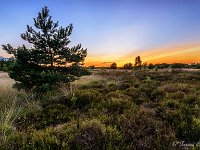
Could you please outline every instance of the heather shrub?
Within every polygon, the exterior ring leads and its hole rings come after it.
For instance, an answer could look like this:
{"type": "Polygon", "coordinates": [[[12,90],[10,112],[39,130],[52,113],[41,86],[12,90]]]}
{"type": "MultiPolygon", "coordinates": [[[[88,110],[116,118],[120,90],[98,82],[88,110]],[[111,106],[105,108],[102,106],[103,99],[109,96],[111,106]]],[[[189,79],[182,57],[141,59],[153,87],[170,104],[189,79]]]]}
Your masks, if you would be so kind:
{"type": "Polygon", "coordinates": [[[165,84],[163,87],[164,91],[168,93],[174,93],[180,91],[185,92],[183,93],[188,93],[189,92],[189,88],[187,84],[180,83],[176,84],[178,83],[172,83],[168,84],[165,84]]]}
{"type": "Polygon", "coordinates": [[[13,134],[9,139],[7,142],[0,146],[1,149],[8,150],[12,149],[13,150],[35,150],[35,149],[39,150],[43,150],[60,149],[64,149],[68,150],[69,148],[69,147],[68,143],[64,141],[60,141],[56,136],[51,128],[49,128],[47,129],[38,131],[34,130],[28,130],[26,134],[21,132],[13,134]]]}
{"type": "Polygon", "coordinates": [[[181,91],[176,91],[178,92],[171,93],[167,93],[167,96],[165,96],[169,99],[184,99],[185,97],[185,93],[181,91]]]}
{"type": "Polygon", "coordinates": [[[164,90],[160,89],[156,88],[158,89],[154,89],[151,93],[150,98],[151,101],[156,101],[157,102],[163,100],[164,96],[165,98],[165,94],[164,90]]]}
{"type": "Polygon", "coordinates": [[[118,81],[112,80],[111,80],[107,82],[107,87],[109,91],[116,91],[118,89],[119,85],[120,84],[116,82],[118,81]]]}
{"type": "Polygon", "coordinates": [[[175,136],[173,130],[163,122],[160,120],[155,116],[155,112],[153,110],[141,109],[134,115],[130,114],[128,114],[124,115],[122,121],[122,129],[126,141],[126,145],[130,145],[128,146],[129,148],[127,149],[143,149],[147,150],[158,149],[172,149],[172,143],[175,138],[175,136]]]}
{"type": "Polygon", "coordinates": [[[105,145],[105,149],[110,150],[119,149],[123,149],[125,146],[123,142],[123,136],[121,132],[115,127],[109,126],[106,127],[105,145]]]}
{"type": "Polygon", "coordinates": [[[116,112],[120,114],[124,112],[123,111],[131,106],[131,98],[128,96],[118,92],[111,92],[109,93],[105,96],[104,103],[103,107],[106,108],[107,108],[108,112],[116,112]]]}
{"type": "Polygon", "coordinates": [[[146,94],[147,93],[141,92],[139,88],[131,87],[127,89],[124,91],[124,93],[132,98],[132,100],[131,101],[138,105],[142,104],[143,103],[150,101],[149,100],[146,94]]]}
{"type": "Polygon", "coordinates": [[[124,82],[120,84],[119,89],[123,90],[127,89],[131,87],[131,83],[128,83],[124,82]]]}
{"type": "Polygon", "coordinates": [[[87,120],[82,122],[79,130],[78,134],[76,134],[75,140],[74,142],[76,146],[73,148],[76,149],[91,150],[95,149],[99,150],[106,149],[121,149],[122,145],[122,135],[119,130],[118,130],[114,127],[110,126],[106,126],[99,121],[99,120],[94,119],[92,120],[87,120]]]}
{"type": "Polygon", "coordinates": [[[86,121],[82,122],[79,133],[75,138],[76,149],[91,150],[102,150],[104,148],[105,138],[105,134],[106,130],[104,125],[100,122],[97,120],[89,120],[91,121],[86,121]]]}
{"type": "Polygon", "coordinates": [[[99,91],[91,89],[87,89],[89,90],[77,90],[75,93],[75,95],[77,98],[76,104],[75,104],[77,108],[83,108],[90,105],[94,102],[94,103],[99,101],[101,99],[101,95],[99,91]]]}
{"type": "Polygon", "coordinates": [[[104,80],[96,80],[98,81],[93,81],[89,83],[89,87],[92,88],[104,88],[106,84],[106,81],[104,80]]]}
{"type": "Polygon", "coordinates": [[[189,143],[196,143],[199,141],[200,137],[199,134],[200,136],[199,115],[199,99],[197,96],[193,95],[188,95],[187,97],[181,100],[166,100],[165,102],[161,103],[161,107],[157,110],[158,116],[159,116],[173,126],[174,130],[175,130],[176,136],[179,140],[188,142],[189,143]]]}
{"type": "Polygon", "coordinates": [[[46,107],[42,110],[37,112],[29,112],[25,114],[24,114],[17,119],[17,125],[18,129],[22,130],[26,129],[30,127],[38,129],[42,129],[48,126],[52,125],[56,125],[60,123],[64,123],[70,120],[70,116],[67,108],[65,105],[57,104],[53,104],[55,105],[50,105],[46,107]]]}

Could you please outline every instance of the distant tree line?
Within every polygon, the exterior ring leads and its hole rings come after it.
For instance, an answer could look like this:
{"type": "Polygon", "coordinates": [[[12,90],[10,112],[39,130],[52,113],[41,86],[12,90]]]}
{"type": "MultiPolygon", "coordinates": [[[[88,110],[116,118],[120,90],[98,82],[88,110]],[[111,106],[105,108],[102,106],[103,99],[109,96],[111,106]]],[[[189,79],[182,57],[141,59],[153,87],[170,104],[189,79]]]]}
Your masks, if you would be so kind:
{"type": "Polygon", "coordinates": [[[123,67],[118,67],[116,62],[111,63],[109,67],[95,67],[94,65],[87,67],[91,69],[100,68],[115,69],[119,68],[117,69],[165,69],[169,68],[176,69],[182,69],[180,68],[187,69],[200,69],[200,63],[184,64],[186,63],[174,63],[170,64],[166,63],[159,63],[155,64],[149,63],[149,64],[146,62],[142,63],[142,60],[140,56],[137,56],[135,59],[135,60],[134,64],[130,62],[123,65],[123,67]]]}
{"type": "Polygon", "coordinates": [[[174,68],[174,69],[178,68],[176,69],[180,68],[191,69],[189,68],[194,69],[200,69],[200,64],[199,63],[187,64],[182,63],[178,63],[166,64],[168,63],[154,64],[154,65],[150,63],[148,66],[148,69],[154,69],[155,67],[159,69],[174,68]]]}

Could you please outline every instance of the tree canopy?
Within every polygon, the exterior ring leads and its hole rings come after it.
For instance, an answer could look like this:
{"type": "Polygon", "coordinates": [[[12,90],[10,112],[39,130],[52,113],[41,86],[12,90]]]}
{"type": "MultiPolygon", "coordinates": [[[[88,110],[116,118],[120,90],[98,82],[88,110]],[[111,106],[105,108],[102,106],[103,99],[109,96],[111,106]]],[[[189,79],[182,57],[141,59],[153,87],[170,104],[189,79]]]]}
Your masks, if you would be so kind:
{"type": "Polygon", "coordinates": [[[49,14],[49,11],[47,7],[43,7],[41,11],[38,14],[37,18],[34,18],[34,27],[27,25],[27,30],[25,33],[21,34],[21,38],[31,44],[32,48],[28,48],[24,45],[17,48],[13,48],[10,44],[2,45],[3,49],[9,54],[11,54],[15,57],[15,61],[9,72],[10,77],[17,81],[16,86],[17,88],[31,89],[33,88],[41,90],[46,90],[61,82],[70,82],[74,80],[81,75],[88,74],[87,70],[83,66],[84,59],[87,55],[87,49],[82,48],[81,44],[79,44],[70,48],[68,45],[70,43],[69,36],[71,35],[73,27],[71,23],[66,27],[59,26],[57,22],[53,22],[52,18],[49,14]]]}

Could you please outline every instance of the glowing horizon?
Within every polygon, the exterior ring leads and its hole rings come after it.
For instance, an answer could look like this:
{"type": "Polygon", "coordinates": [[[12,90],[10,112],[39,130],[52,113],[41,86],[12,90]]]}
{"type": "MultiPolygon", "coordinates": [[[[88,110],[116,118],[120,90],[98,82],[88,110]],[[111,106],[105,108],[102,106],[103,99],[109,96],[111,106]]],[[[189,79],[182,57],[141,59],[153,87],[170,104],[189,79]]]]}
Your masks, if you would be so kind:
{"type": "Polygon", "coordinates": [[[94,56],[88,56],[85,61],[85,65],[88,66],[94,65],[97,66],[109,66],[111,62],[116,62],[119,67],[121,67],[125,64],[127,63],[131,63],[134,64],[135,57],[139,55],[140,56],[141,56],[143,64],[145,62],[154,64],[161,63],[184,63],[188,64],[195,63],[199,63],[200,61],[200,43],[198,44],[189,44],[172,46],[168,46],[161,48],[152,50],[148,50],[140,53],[139,52],[131,53],[127,55],[122,55],[121,57],[119,56],[115,58],[102,57],[94,56]]]}

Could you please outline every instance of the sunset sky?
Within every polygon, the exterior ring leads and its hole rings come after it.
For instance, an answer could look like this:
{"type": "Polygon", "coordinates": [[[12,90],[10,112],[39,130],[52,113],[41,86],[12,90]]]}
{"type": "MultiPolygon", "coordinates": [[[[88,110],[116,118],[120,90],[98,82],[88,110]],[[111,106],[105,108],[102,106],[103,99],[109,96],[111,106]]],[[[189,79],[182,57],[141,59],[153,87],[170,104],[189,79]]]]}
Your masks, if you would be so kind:
{"type": "MultiPolygon", "coordinates": [[[[83,47],[88,49],[88,55],[85,61],[86,65],[107,66],[111,62],[116,62],[120,66],[129,62],[134,63],[134,58],[139,54],[144,62],[159,63],[165,62],[170,63],[178,62],[185,63],[200,62],[200,0],[31,0],[0,0],[0,45],[9,43],[15,47],[19,46],[23,44],[30,46],[20,38],[20,34],[26,32],[26,25],[33,25],[33,18],[36,16],[43,6],[47,6],[50,10],[50,14],[55,21],[59,21],[59,25],[66,26],[73,22],[74,29],[70,38],[71,42],[70,47],[81,42],[83,47]]],[[[0,56],[9,57],[4,51],[0,48],[0,56]]]]}

